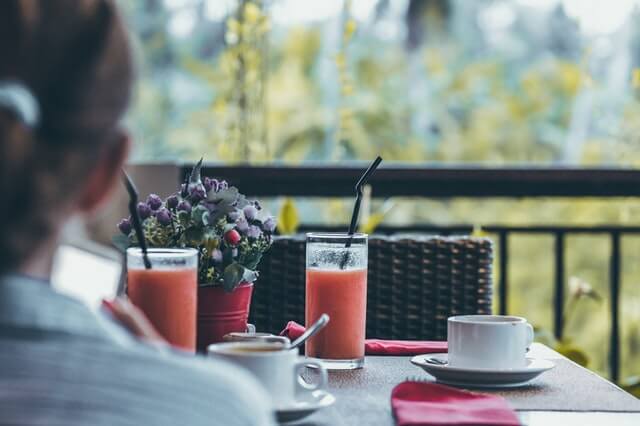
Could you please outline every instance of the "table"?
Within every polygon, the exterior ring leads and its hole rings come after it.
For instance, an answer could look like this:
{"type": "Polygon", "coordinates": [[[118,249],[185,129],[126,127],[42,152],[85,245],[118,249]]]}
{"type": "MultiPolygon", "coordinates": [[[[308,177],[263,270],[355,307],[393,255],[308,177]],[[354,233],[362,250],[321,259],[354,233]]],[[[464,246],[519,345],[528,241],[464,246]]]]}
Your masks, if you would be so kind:
{"type": "MultiPolygon", "coordinates": [[[[556,368],[538,377],[527,387],[511,390],[477,391],[501,395],[516,409],[523,425],[536,426],[563,425],[640,425],[640,401],[605,379],[567,359],[544,345],[534,344],[531,350],[531,357],[550,359],[556,364],[556,368]]],[[[337,398],[336,404],[330,408],[320,411],[295,425],[300,426],[390,426],[394,425],[390,407],[390,392],[395,385],[409,378],[433,380],[431,376],[409,362],[410,357],[394,357],[368,356],[363,370],[330,373],[329,389],[337,398]]]]}

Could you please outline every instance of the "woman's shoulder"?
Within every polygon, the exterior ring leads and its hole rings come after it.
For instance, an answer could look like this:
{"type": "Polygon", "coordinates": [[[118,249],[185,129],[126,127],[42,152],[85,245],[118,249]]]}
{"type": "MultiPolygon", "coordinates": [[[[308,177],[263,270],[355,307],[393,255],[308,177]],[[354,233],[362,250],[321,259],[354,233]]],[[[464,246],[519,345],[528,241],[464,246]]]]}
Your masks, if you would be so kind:
{"type": "Polygon", "coordinates": [[[120,353],[120,371],[119,375],[122,379],[122,388],[129,392],[150,392],[142,398],[153,398],[157,401],[164,401],[165,407],[170,411],[187,412],[193,424],[200,424],[198,418],[205,424],[246,425],[272,425],[271,403],[268,395],[254,377],[242,369],[223,360],[212,359],[168,349],[157,349],[140,343],[134,348],[116,350],[120,353]]]}

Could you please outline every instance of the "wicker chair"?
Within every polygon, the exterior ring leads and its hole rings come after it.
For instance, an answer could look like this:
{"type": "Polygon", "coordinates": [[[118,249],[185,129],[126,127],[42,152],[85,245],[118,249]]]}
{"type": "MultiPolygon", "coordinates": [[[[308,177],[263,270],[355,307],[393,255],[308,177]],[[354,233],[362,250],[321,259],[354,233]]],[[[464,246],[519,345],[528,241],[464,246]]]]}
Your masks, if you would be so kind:
{"type": "MultiPolygon", "coordinates": [[[[442,340],[446,339],[447,329],[446,321],[449,316],[463,314],[490,314],[492,306],[492,244],[489,239],[464,237],[398,236],[394,237],[371,237],[369,241],[369,259],[367,317],[367,338],[442,340]]],[[[264,257],[260,265],[261,275],[254,290],[250,319],[260,331],[277,333],[292,319],[304,325],[305,281],[305,236],[277,237],[271,250],[264,257]]]]}

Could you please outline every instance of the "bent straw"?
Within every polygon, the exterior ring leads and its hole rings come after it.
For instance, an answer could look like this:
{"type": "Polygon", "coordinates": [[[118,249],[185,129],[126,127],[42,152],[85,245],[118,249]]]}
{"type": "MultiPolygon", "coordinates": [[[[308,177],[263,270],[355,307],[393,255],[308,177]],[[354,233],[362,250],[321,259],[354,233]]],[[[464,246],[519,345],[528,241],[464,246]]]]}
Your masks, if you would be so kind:
{"type": "MultiPolygon", "coordinates": [[[[354,233],[356,229],[359,216],[360,207],[363,194],[363,188],[367,183],[369,178],[377,168],[382,161],[382,159],[379,155],[368,168],[355,185],[356,194],[356,198],[348,232],[349,237],[345,244],[345,248],[349,248],[351,246],[354,233]]],[[[348,260],[349,252],[346,250],[339,268],[344,269],[348,260]]]]}
{"type": "Polygon", "coordinates": [[[134,229],[143,254],[143,261],[146,269],[151,269],[151,263],[148,256],[145,236],[142,227],[140,218],[137,211],[138,197],[138,192],[129,175],[123,169],[123,174],[125,186],[129,195],[129,202],[128,206],[130,214],[132,218],[134,229]]]}

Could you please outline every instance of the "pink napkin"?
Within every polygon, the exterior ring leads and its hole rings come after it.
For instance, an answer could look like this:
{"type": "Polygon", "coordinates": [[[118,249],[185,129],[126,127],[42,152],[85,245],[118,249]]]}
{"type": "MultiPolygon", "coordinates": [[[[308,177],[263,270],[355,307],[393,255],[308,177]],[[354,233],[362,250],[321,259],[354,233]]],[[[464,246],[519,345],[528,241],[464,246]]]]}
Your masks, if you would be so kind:
{"type": "MultiPolygon", "coordinates": [[[[391,355],[400,356],[417,355],[429,353],[438,353],[447,352],[447,341],[412,341],[390,340],[368,339],[365,342],[365,353],[368,355],[391,355]]],[[[288,337],[293,340],[300,336],[306,330],[303,326],[291,320],[280,334],[280,335],[288,337]]]]}
{"type": "Polygon", "coordinates": [[[447,386],[430,383],[409,381],[397,385],[393,390],[391,396],[392,410],[398,426],[426,426],[445,425],[449,426],[477,425],[516,426],[520,425],[517,415],[503,398],[495,395],[481,394],[452,388],[447,386]]]}

